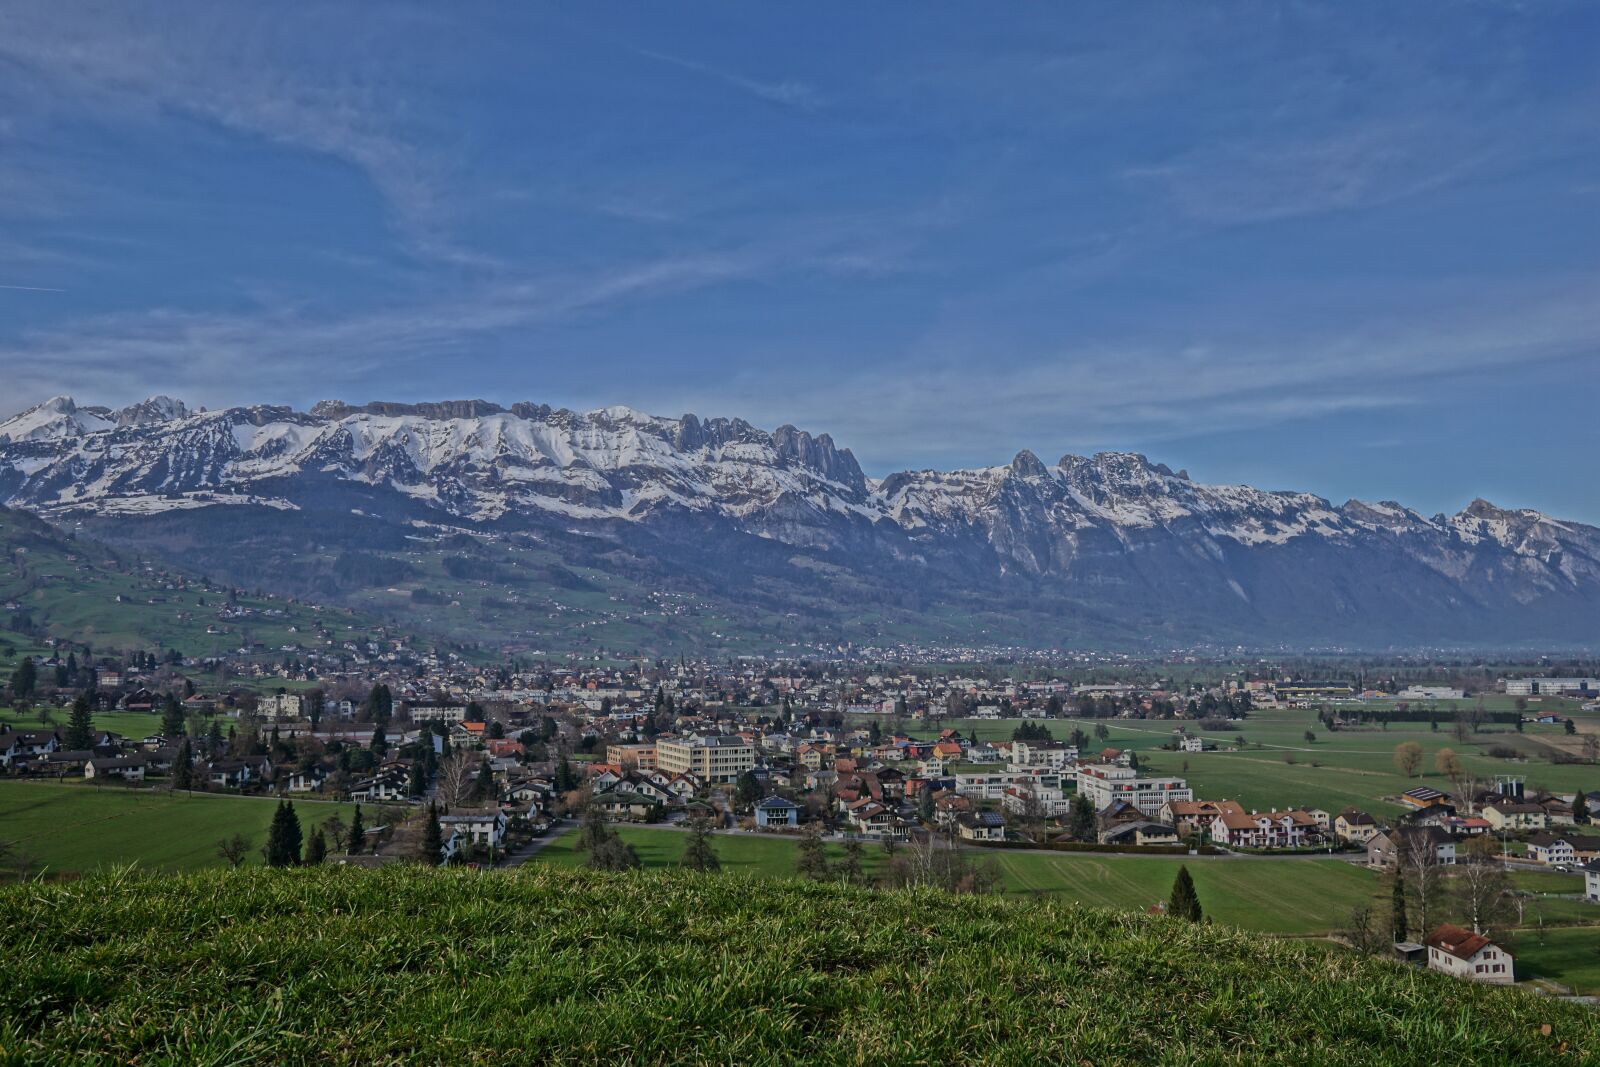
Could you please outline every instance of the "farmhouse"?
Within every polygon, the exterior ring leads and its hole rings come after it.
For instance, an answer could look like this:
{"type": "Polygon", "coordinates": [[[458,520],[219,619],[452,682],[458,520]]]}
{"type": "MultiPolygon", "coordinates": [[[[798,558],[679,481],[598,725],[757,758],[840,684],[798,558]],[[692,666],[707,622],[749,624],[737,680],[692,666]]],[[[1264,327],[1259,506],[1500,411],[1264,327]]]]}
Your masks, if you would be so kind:
{"type": "Polygon", "coordinates": [[[144,755],[135,756],[97,757],[88,760],[84,769],[84,776],[89,779],[102,778],[118,778],[128,781],[144,781],[148,761],[144,755]]]}
{"type": "Polygon", "coordinates": [[[1446,923],[1436,928],[1425,937],[1423,943],[1428,948],[1428,968],[1450,975],[1491,984],[1512,984],[1514,980],[1514,961],[1511,955],[1484,936],[1446,923]]]}
{"type": "Polygon", "coordinates": [[[1422,855],[1425,863],[1452,866],[1456,863],[1456,845],[1450,835],[1438,827],[1404,827],[1375,833],[1366,843],[1368,862],[1370,866],[1381,868],[1391,867],[1413,855],[1422,855]]]}

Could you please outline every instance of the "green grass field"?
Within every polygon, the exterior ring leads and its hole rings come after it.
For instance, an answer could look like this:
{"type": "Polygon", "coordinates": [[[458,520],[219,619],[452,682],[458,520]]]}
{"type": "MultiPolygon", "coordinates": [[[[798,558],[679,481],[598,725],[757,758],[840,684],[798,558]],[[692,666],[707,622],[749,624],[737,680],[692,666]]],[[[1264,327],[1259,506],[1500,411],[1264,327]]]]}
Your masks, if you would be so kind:
{"type": "Polygon", "coordinates": [[[669,871],[604,875],[534,865],[510,874],[399,868],[219,871],[176,877],[112,875],[70,885],[0,888],[0,957],[8,962],[0,993],[0,1047],[17,1062],[366,1064],[371,1063],[866,1064],[960,1063],[1227,1064],[1576,1064],[1600,1058],[1600,1017],[1580,1007],[1315,946],[1270,940],[1235,930],[1061,904],[900,892],[669,871]]]}
{"type": "MultiPolygon", "coordinates": [[[[1373,898],[1378,884],[1373,872],[1339,860],[1226,860],[1034,852],[1013,850],[974,850],[975,858],[994,862],[1001,873],[1004,893],[1019,897],[1046,897],[1140,912],[1168,898],[1180,863],[1188,863],[1204,908],[1217,921],[1256,931],[1289,934],[1323,934],[1341,927],[1354,907],[1373,898]]],[[[765,877],[794,878],[798,842],[794,838],[749,834],[719,834],[712,841],[725,870],[765,877]]],[[[679,831],[621,826],[618,831],[637,851],[645,869],[676,867],[688,837],[679,831]]],[[[576,834],[568,834],[542,850],[536,861],[566,866],[581,866],[587,857],[575,850],[576,834]]],[[[884,856],[880,846],[868,845],[863,864],[870,876],[878,870],[884,856]]],[[[843,856],[841,845],[829,844],[828,853],[835,862],[843,856]]]]}
{"type": "MultiPolygon", "coordinates": [[[[87,782],[51,783],[0,781],[0,837],[32,858],[34,872],[80,872],[121,863],[135,863],[151,869],[181,871],[221,864],[215,847],[218,840],[242,832],[256,847],[264,843],[275,805],[272,799],[221,795],[169,793],[158,789],[136,790],[118,786],[97,787],[87,782]]],[[[298,801],[294,802],[304,830],[336,813],[348,821],[352,805],[298,801]]],[[[0,870],[14,871],[14,861],[0,860],[0,870]]],[[[259,863],[261,858],[253,853],[249,862],[259,863]]]]}
{"type": "MultiPolygon", "coordinates": [[[[1467,770],[1490,784],[1497,774],[1524,776],[1530,788],[1566,791],[1600,789],[1600,765],[1550,763],[1545,754],[1565,742],[1562,727],[1530,725],[1521,734],[1508,725],[1494,724],[1463,743],[1452,736],[1449,710],[1436,731],[1425,722],[1327,732],[1311,710],[1278,709],[1256,711],[1234,731],[1207,732],[1188,722],[1191,731],[1219,742],[1218,751],[1183,754],[1160,749],[1173,738],[1176,723],[1153,720],[1057,720],[1042,724],[1063,741],[1077,728],[1089,735],[1091,751],[1110,746],[1140,753],[1141,764],[1154,773],[1184,776],[1200,798],[1236,800],[1250,808],[1319,807],[1332,813],[1353,805],[1383,817],[1402,810],[1391,798],[1421,783],[1449,789],[1449,782],[1435,771],[1435,757],[1441,748],[1454,750],[1467,770]],[[1395,747],[1408,740],[1418,743],[1423,750],[1422,774],[1408,779],[1394,766],[1395,747]],[[1486,749],[1500,745],[1523,752],[1529,758],[1515,762],[1487,756],[1486,749]],[[1247,744],[1242,752],[1231,751],[1241,737],[1247,744]],[[1314,742],[1304,740],[1307,729],[1316,735],[1314,742]],[[1107,737],[1096,737],[1097,727],[1104,727],[1107,737]]],[[[957,719],[943,724],[984,740],[1010,739],[1018,721],[957,719]]],[[[1573,716],[1584,732],[1600,732],[1600,717],[1579,711],[1577,703],[1552,699],[1538,708],[1573,716]]]]}
{"type": "MultiPolygon", "coordinates": [[[[724,871],[768,878],[790,877],[794,875],[797,844],[795,839],[766,835],[720,834],[713,837],[713,843],[724,871]]],[[[625,826],[617,829],[623,838],[636,849],[645,868],[670,868],[678,865],[688,839],[686,832],[625,826]]],[[[569,832],[543,849],[537,856],[537,862],[570,867],[582,866],[588,857],[576,849],[577,834],[569,832]]],[[[871,865],[878,863],[879,853],[876,848],[868,848],[864,863],[871,865]]],[[[830,859],[837,860],[843,857],[842,846],[830,845],[828,851],[830,859]]]]}
{"type": "MultiPolygon", "coordinates": [[[[1543,929],[1531,928],[1518,931],[1508,939],[1507,946],[1513,955],[1518,979],[1547,978],[1572,988],[1578,995],[1600,995],[1600,927],[1548,927],[1543,929]]],[[[1593,905],[1586,905],[1592,909],[1600,910],[1593,905]]]]}

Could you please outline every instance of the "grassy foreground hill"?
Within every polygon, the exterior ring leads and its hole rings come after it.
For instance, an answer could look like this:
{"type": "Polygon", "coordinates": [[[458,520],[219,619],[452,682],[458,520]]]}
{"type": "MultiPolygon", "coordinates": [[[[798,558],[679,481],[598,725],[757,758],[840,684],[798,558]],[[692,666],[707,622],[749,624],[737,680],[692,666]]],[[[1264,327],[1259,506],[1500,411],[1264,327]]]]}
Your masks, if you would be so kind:
{"type": "Polygon", "coordinates": [[[1264,940],[1235,931],[1085,908],[664,872],[613,876],[532,866],[512,873],[391,869],[248,870],[168,876],[115,872],[75,882],[0,889],[0,1061],[136,1063],[958,1063],[1584,1063],[1600,1057],[1600,1019],[1584,1009],[1513,991],[1487,989],[1318,947],[1264,940]]]}

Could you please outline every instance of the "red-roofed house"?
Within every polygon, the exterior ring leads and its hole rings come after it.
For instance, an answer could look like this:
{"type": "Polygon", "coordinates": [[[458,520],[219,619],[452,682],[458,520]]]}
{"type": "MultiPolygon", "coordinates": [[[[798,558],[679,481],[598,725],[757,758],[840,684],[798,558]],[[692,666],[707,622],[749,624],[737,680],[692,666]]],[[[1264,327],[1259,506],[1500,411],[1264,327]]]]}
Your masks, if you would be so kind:
{"type": "Polygon", "coordinates": [[[1494,984],[1512,984],[1514,980],[1514,961],[1512,955],[1483,936],[1454,925],[1446,924],[1436,928],[1425,937],[1423,943],[1428,948],[1428,968],[1458,977],[1494,984]]]}

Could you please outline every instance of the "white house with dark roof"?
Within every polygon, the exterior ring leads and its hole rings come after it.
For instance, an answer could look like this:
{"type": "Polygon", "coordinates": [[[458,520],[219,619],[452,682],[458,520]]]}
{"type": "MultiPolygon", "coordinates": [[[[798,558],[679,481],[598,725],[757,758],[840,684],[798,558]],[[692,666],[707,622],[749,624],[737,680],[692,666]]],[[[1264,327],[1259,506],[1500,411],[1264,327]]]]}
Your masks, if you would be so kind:
{"type": "Polygon", "coordinates": [[[1460,978],[1492,984],[1514,984],[1514,960],[1511,954],[1482,935],[1451,924],[1443,924],[1427,934],[1423,941],[1427,949],[1427,965],[1431,969],[1460,978]]]}

